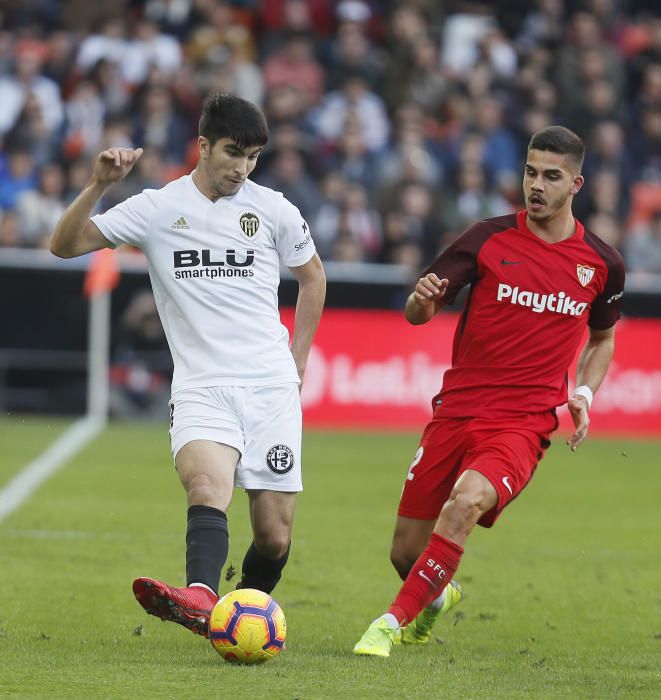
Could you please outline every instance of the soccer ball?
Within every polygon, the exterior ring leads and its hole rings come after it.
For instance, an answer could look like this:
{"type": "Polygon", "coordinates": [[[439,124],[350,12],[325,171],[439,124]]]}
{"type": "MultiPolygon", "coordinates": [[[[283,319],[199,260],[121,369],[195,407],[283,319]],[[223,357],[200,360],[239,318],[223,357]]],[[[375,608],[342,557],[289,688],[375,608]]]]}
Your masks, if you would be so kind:
{"type": "Polygon", "coordinates": [[[270,660],[283,649],[286,635],[286,620],[281,608],[271,596],[259,590],[246,588],[233,591],[220,598],[211,612],[209,623],[209,638],[214,649],[228,662],[247,664],[257,664],[270,660]]]}

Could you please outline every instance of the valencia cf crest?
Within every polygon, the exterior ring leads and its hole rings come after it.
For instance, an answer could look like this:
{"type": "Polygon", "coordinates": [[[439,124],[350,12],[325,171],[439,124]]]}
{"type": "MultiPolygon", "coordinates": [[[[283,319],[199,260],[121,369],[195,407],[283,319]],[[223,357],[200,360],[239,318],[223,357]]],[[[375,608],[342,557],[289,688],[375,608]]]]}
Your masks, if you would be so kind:
{"type": "Polygon", "coordinates": [[[580,283],[585,288],[591,281],[595,272],[595,268],[586,266],[585,265],[577,264],[577,276],[580,283]]]}
{"type": "Polygon", "coordinates": [[[249,212],[241,214],[240,221],[240,225],[243,232],[248,238],[253,238],[256,234],[260,226],[260,221],[256,214],[249,212]]]}

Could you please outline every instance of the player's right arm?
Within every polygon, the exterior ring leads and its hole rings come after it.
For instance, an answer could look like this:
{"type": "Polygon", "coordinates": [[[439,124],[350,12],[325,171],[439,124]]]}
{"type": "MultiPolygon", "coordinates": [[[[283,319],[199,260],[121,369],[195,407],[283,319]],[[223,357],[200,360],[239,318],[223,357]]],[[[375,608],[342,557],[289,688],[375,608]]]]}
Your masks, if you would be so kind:
{"type": "Polygon", "coordinates": [[[103,236],[96,225],[90,220],[90,216],[97,202],[111,185],[125,178],[142,154],[143,149],[113,148],[100,153],[96,161],[92,177],[83,190],[64,212],[57,224],[50,245],[51,252],[58,257],[69,258],[112,246],[111,242],[103,236]]]}
{"type": "Polygon", "coordinates": [[[475,283],[478,278],[478,255],[481,247],[496,229],[488,220],[473,225],[463,233],[439,255],[435,261],[423,272],[414,289],[408,298],[405,307],[405,315],[410,324],[417,325],[427,323],[447,304],[453,304],[459,292],[464,286],[475,283]]]}
{"type": "Polygon", "coordinates": [[[405,315],[408,321],[414,325],[420,325],[428,322],[443,306],[445,302],[444,298],[449,282],[447,278],[440,279],[436,274],[432,272],[424,276],[419,279],[413,292],[409,295],[405,307],[405,315]]]}

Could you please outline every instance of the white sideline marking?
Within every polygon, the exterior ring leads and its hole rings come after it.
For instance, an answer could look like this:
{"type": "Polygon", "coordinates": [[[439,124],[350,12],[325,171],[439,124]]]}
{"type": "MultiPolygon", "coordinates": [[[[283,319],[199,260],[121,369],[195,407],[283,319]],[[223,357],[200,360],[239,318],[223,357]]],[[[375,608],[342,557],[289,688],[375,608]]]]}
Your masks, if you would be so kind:
{"type": "Polygon", "coordinates": [[[30,497],[35,490],[98,435],[104,429],[105,421],[92,417],[88,417],[76,422],[38,457],[31,462],[8,483],[0,492],[0,522],[17,509],[30,497]]]}
{"type": "MultiPolygon", "coordinates": [[[[71,540],[110,541],[135,542],[135,532],[97,532],[73,530],[50,530],[3,528],[0,532],[0,539],[20,539],[64,541],[71,540]]],[[[147,533],[145,536],[148,541],[179,541],[181,534],[175,531],[164,533],[147,533]]]]}

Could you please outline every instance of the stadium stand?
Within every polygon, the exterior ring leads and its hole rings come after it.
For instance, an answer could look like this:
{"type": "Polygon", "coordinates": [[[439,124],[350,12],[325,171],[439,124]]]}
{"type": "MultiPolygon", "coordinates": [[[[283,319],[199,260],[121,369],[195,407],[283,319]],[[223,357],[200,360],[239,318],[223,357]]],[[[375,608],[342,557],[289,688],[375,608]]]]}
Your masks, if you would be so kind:
{"type": "Polygon", "coordinates": [[[477,217],[498,215],[520,206],[519,170],[530,133],[550,123],[561,123],[577,131],[588,142],[587,187],[578,204],[580,216],[623,252],[631,270],[658,273],[661,243],[658,231],[661,212],[661,21],[652,1],[608,0],[513,2],[508,3],[350,0],[127,0],[111,3],[44,0],[7,0],[0,11],[0,247],[45,248],[56,218],[84,182],[96,153],[110,145],[142,145],[146,152],[135,172],[101,203],[104,208],[145,187],[156,186],[194,167],[197,114],[207,94],[217,90],[230,91],[262,104],[272,127],[272,139],[253,177],[284,192],[307,216],[326,260],[401,264],[417,270],[477,217]]]}

